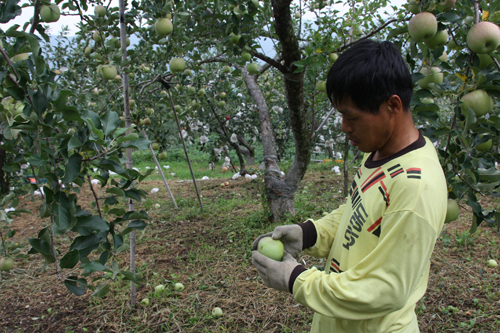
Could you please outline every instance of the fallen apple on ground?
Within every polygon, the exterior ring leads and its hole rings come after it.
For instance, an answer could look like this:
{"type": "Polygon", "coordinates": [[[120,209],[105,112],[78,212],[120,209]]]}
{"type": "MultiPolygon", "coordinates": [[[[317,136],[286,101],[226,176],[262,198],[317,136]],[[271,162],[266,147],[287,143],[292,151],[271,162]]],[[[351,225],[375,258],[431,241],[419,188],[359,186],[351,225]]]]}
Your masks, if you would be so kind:
{"type": "Polygon", "coordinates": [[[215,318],[219,318],[222,317],[223,313],[222,309],[220,307],[216,307],[214,308],[213,308],[212,312],[212,316],[217,317],[215,318]]]}
{"type": "Polygon", "coordinates": [[[185,287],[184,286],[182,283],[175,283],[174,287],[174,291],[178,291],[179,292],[183,291],[185,287]]]}

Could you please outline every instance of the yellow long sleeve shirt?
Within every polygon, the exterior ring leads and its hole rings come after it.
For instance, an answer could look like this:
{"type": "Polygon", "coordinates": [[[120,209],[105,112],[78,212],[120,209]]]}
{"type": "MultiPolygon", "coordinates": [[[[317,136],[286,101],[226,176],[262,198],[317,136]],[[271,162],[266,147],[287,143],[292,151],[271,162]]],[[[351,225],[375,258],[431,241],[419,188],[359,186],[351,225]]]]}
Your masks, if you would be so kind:
{"type": "Polygon", "coordinates": [[[398,153],[385,159],[372,161],[373,154],[366,157],[353,180],[346,204],[319,220],[310,220],[302,225],[304,232],[304,244],[311,244],[304,253],[318,257],[327,257],[327,263],[323,272],[315,268],[295,270],[291,278],[292,291],[296,301],[315,311],[311,332],[316,333],[398,332],[411,333],[419,332],[417,321],[414,310],[417,302],[423,295],[427,287],[430,259],[436,241],[442,229],[446,213],[447,201],[446,181],[436,152],[430,140],[421,135],[418,140],[398,153]]]}

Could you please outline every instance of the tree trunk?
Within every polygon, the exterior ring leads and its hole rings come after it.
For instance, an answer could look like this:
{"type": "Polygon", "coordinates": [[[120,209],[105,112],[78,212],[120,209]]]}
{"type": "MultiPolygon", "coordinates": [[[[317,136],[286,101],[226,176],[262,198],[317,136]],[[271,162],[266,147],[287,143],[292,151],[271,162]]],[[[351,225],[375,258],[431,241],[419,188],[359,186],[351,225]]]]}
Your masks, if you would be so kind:
{"type": "Polygon", "coordinates": [[[3,171],[3,167],[7,162],[7,155],[5,150],[1,148],[0,149],[0,194],[5,195],[9,194],[10,188],[10,181],[7,173],[3,171]]]}
{"type": "Polygon", "coordinates": [[[237,137],[240,144],[244,146],[245,148],[240,147],[242,153],[245,157],[246,164],[249,165],[254,165],[255,163],[255,148],[248,143],[243,136],[239,135],[237,137]]]}

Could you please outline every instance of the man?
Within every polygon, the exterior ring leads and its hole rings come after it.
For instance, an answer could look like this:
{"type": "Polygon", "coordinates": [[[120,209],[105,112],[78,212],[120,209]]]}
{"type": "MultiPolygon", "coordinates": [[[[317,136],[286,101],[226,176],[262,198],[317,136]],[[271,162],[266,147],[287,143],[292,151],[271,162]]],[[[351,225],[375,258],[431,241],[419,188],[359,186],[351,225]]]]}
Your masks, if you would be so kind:
{"type": "Polygon", "coordinates": [[[342,128],[352,145],[367,153],[352,182],[346,203],[323,218],[296,225],[277,226],[272,233],[259,236],[252,245],[254,251],[262,236],[270,236],[283,242],[286,252],[280,263],[253,251],[252,261],[267,286],[292,293],[296,301],[315,311],[311,332],[349,332],[397,332],[412,333],[419,332],[414,306],[426,291],[431,254],[444,222],[447,204],[447,191],[445,178],[432,142],[421,135],[414,125],[409,108],[413,86],[409,71],[400,53],[392,43],[367,40],[356,44],[342,54],[331,68],[327,80],[327,93],[332,103],[342,116],[342,128]],[[292,257],[302,250],[310,256],[328,258],[324,271],[314,268],[306,269],[292,257]]]}

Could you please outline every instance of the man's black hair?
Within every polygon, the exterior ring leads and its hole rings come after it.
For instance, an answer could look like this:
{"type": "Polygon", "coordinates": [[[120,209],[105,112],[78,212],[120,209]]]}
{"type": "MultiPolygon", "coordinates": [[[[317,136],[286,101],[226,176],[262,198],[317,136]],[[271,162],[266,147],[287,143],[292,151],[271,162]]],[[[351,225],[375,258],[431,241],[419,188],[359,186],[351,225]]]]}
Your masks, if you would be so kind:
{"type": "Polygon", "coordinates": [[[405,110],[409,110],[413,87],[411,76],[409,70],[396,46],[390,42],[379,42],[371,40],[364,40],[354,45],[340,55],[330,70],[327,79],[327,94],[333,105],[337,106],[350,97],[353,102],[359,109],[377,113],[381,104],[388,100],[394,94],[399,96],[405,110]]]}

